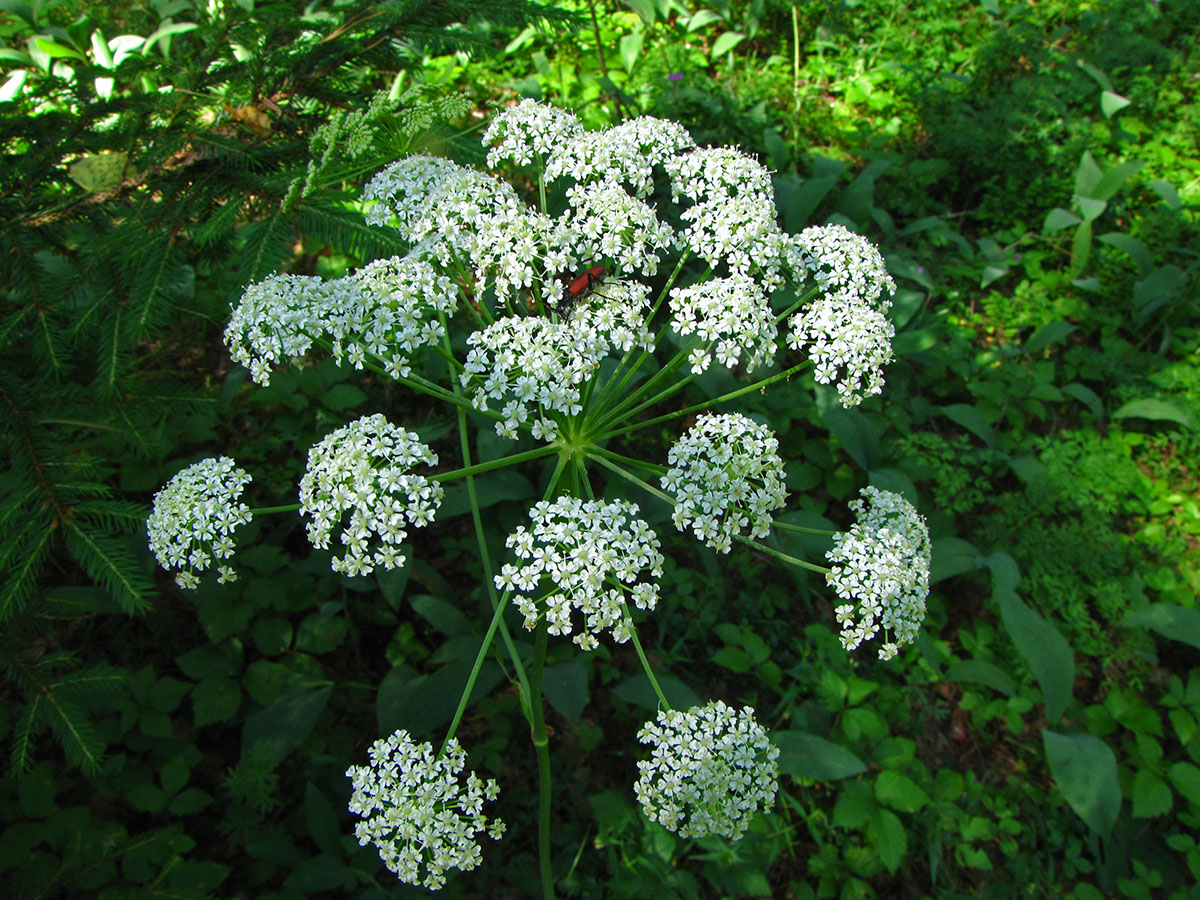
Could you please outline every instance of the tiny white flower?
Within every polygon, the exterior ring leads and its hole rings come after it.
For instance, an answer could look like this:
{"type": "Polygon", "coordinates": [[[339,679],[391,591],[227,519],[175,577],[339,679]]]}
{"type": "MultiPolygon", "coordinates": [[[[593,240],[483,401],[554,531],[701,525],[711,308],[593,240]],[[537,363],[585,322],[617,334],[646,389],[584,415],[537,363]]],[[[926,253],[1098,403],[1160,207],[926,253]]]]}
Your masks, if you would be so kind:
{"type": "MultiPolygon", "coordinates": [[[[744,357],[746,373],[770,362],[777,350],[774,318],[767,297],[754,281],[745,275],[709,280],[695,286],[671,290],[672,327],[681,335],[695,334],[714,348],[721,365],[731,369],[744,357]]],[[[711,352],[699,348],[689,359],[694,374],[701,374],[711,363],[711,352]]]]}
{"type": "Polygon", "coordinates": [[[552,635],[571,635],[574,629],[570,614],[575,610],[583,615],[583,627],[572,639],[585,651],[597,647],[596,637],[609,630],[619,644],[630,639],[632,627],[628,604],[631,600],[639,609],[653,610],[659,593],[655,581],[638,582],[643,571],[653,580],[661,576],[663,559],[655,533],[637,516],[638,506],[622,500],[606,503],[561,496],[555,502],[541,501],[530,510],[532,528],[521,526],[507,538],[507,545],[522,562],[518,567],[505,565],[494,583],[501,590],[517,588],[512,600],[525,618],[525,627],[532,630],[543,616],[552,635]],[[540,587],[545,580],[551,583],[547,591],[540,587]]]}
{"type": "Polygon", "coordinates": [[[439,758],[430,743],[415,744],[407,731],[399,730],[386,739],[378,739],[369,750],[370,766],[351,766],[345,774],[352,779],[353,793],[348,810],[364,818],[354,829],[360,845],[375,844],[386,867],[407,884],[436,890],[445,885],[445,873],[452,869],[469,872],[482,862],[477,836],[485,832],[494,839],[500,839],[506,827],[501,819],[490,819],[482,812],[484,800],[495,801],[499,789],[494,779],[482,780],[472,771],[462,776],[467,756],[456,739],[451,739],[439,758]]]}
{"type": "Polygon", "coordinates": [[[740,414],[705,415],[672,446],[668,457],[669,469],[661,482],[663,489],[673,494],[676,502],[673,518],[676,527],[682,531],[690,527],[697,538],[718,552],[729,553],[733,536],[748,532],[754,538],[766,537],[773,523],[772,513],[786,504],[783,463],[777,452],[778,441],[769,429],[740,414]]]}
{"type": "MultiPolygon", "coordinates": [[[[213,561],[228,560],[235,550],[233,531],[252,520],[249,508],[238,500],[251,477],[227,456],[202,460],[177,473],[154,497],[152,512],[147,520],[149,547],[164,570],[179,569],[175,581],[182,589],[194,589],[200,583],[197,573],[206,570],[213,561]]],[[[219,584],[236,580],[237,574],[229,565],[217,564],[219,584]]]]}
{"type": "Polygon", "coordinates": [[[495,116],[485,132],[482,141],[483,145],[490,147],[487,158],[488,165],[494,169],[501,161],[510,160],[521,166],[532,164],[535,157],[545,158],[574,137],[582,133],[582,125],[572,113],[529,99],[524,99],[516,105],[506,108],[495,116]]]}
{"type": "Polygon", "coordinates": [[[652,746],[652,758],[638,762],[640,774],[634,789],[647,817],[684,838],[696,838],[717,835],[738,841],[761,806],[765,813],[773,808],[778,785],[778,750],[769,740],[764,729],[755,722],[753,708],[747,707],[737,711],[718,701],[684,711],[660,710],[654,723],[648,723],[638,732],[638,741],[652,746]]]}
{"type": "Polygon", "coordinates": [[[390,424],[381,413],[356,420],[328,435],[309,451],[306,470],[300,484],[301,515],[312,517],[306,528],[311,544],[319,549],[328,549],[334,529],[343,527],[338,539],[347,553],[332,560],[332,570],[350,575],[369,575],[377,565],[389,569],[403,566],[407,557],[396,548],[407,538],[407,526],[422,527],[432,521],[444,494],[442,486],[410,471],[416,464],[437,465],[437,456],[414,434],[390,424]]]}
{"type": "Polygon", "coordinates": [[[899,647],[916,640],[925,615],[931,556],[931,545],[925,520],[902,495],[867,486],[850,506],[859,519],[849,531],[834,536],[834,545],[827,557],[833,567],[826,580],[840,598],[849,602],[835,608],[835,617],[842,628],[841,639],[846,649],[852,650],[882,630],[886,636],[878,656],[885,660],[894,657],[899,647]]]}

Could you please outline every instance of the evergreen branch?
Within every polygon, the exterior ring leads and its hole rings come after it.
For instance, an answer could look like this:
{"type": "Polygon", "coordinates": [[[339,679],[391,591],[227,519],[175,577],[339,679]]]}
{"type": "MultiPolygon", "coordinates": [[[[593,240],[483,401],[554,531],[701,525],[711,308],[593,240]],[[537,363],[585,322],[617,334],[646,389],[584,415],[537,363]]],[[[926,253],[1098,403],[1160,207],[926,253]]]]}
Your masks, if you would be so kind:
{"type": "Polygon", "coordinates": [[[103,754],[104,743],[84,712],[75,704],[60,697],[51,686],[42,696],[44,710],[42,718],[47,720],[71,764],[78,766],[86,776],[91,777],[98,773],[103,754]]]}
{"type": "Polygon", "coordinates": [[[19,777],[28,773],[30,768],[30,758],[34,733],[38,716],[40,709],[41,697],[36,695],[26,705],[13,729],[13,739],[10,754],[10,771],[19,777]]]}
{"type": "Polygon", "coordinates": [[[119,547],[110,539],[103,535],[94,533],[72,518],[64,523],[68,549],[90,578],[110,592],[126,612],[131,614],[142,611],[149,605],[149,594],[153,591],[150,583],[138,570],[138,563],[130,553],[119,547]]]}
{"type": "Polygon", "coordinates": [[[12,570],[10,575],[0,588],[0,622],[4,621],[22,610],[34,593],[36,578],[44,558],[48,552],[53,531],[49,528],[43,528],[31,545],[23,549],[24,556],[20,564],[12,570]]]}

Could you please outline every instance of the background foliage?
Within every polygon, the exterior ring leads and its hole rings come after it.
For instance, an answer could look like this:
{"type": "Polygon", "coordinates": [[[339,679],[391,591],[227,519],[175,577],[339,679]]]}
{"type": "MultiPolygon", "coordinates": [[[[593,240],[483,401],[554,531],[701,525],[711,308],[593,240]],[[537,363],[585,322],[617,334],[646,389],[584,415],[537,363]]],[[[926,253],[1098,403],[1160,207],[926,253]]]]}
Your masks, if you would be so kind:
{"type": "MultiPolygon", "coordinates": [[[[663,530],[670,590],[647,628],[675,688],[753,704],[783,750],[782,803],[740,843],[685,842],[646,822],[633,802],[634,732],[655,701],[624,647],[552,661],[557,876],[565,895],[717,897],[1200,897],[1200,611],[1198,254],[1200,9],[1193,2],[743,2],[345,3],[167,2],[106,5],[0,0],[0,176],[6,287],[0,327],[0,405],[7,464],[0,476],[0,733],[11,753],[1,791],[0,894],[16,897],[407,895],[352,836],[345,768],[400,722],[424,740],[446,724],[486,620],[464,503],[448,497],[436,530],[416,537],[410,570],[354,580],[333,576],[292,519],[256,523],[238,559],[245,580],[182,597],[146,551],[143,522],[153,490],[200,456],[228,452],[253,473],[264,498],[290,494],[309,444],[362,408],[436,435],[443,413],[359,373],[327,364],[274,376],[270,389],[251,389],[219,341],[227,311],[243,285],[278,270],[331,275],[394,251],[384,232],[363,226],[353,200],[366,174],[420,146],[475,163],[488,103],[535,95],[572,108],[596,127],[641,113],[679,120],[702,143],[742,145],[772,166],[785,228],[840,221],[880,242],[896,280],[897,361],[888,372],[888,399],[855,410],[790,403],[784,390],[757,401],[787,451],[798,524],[826,523],[864,483],[914,492],[931,522],[936,581],[922,641],[889,665],[842,651],[823,584],[743,553],[724,561],[663,530]]],[[[448,894],[524,896],[535,893],[527,738],[496,670],[459,728],[475,767],[500,780],[509,836],[448,894]]],[[[523,516],[535,486],[509,476],[480,482],[484,504],[504,528],[523,516]]],[[[787,539],[780,548],[818,559],[824,548],[787,539]]]]}

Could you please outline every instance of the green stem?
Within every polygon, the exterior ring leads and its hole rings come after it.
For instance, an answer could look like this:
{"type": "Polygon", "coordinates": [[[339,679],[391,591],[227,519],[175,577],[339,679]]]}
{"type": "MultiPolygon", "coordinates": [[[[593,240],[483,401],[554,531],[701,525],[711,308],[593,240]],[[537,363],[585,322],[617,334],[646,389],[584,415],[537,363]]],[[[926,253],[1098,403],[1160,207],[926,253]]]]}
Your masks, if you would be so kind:
{"type": "Polygon", "coordinates": [[[597,441],[607,440],[634,432],[658,423],[678,418],[699,410],[709,408],[755,391],[761,390],[776,382],[789,378],[811,363],[806,360],[782,372],[711,400],[707,400],[642,422],[637,422],[617,430],[604,433],[596,438],[597,441]]]}
{"type": "Polygon", "coordinates": [[[601,465],[618,475],[643,489],[652,495],[657,497],[673,507],[676,503],[673,497],[639,478],[626,470],[608,457],[616,455],[599,448],[594,448],[594,454],[592,458],[601,465]]]}
{"type": "Polygon", "coordinates": [[[297,511],[301,508],[299,503],[291,504],[270,507],[257,508],[249,510],[252,516],[265,515],[287,512],[292,512],[297,511]]]}
{"type": "MultiPolygon", "coordinates": [[[[663,691],[650,664],[639,639],[636,629],[631,629],[631,635],[633,644],[646,674],[660,702],[665,709],[671,710],[672,708],[663,691]]],[[[626,615],[630,614],[626,604],[626,615]]]]}
{"type": "Polygon", "coordinates": [[[539,867],[545,900],[555,900],[554,882],[551,861],[550,830],[551,780],[550,762],[542,696],[542,678],[548,643],[548,628],[544,617],[538,624],[536,629],[534,663],[531,677],[533,724],[532,737],[536,753],[539,773],[539,810],[538,845],[539,867]]]}
{"type": "MultiPolygon", "coordinates": [[[[540,458],[559,452],[559,448],[553,444],[548,444],[541,447],[504,457],[500,459],[466,466],[459,469],[427,476],[430,481],[439,482],[451,481],[465,477],[469,482],[468,490],[469,494],[473,492],[473,476],[497,469],[540,458]]],[[[459,413],[465,421],[465,412],[460,408],[459,413]]]]}
{"type": "Polygon", "coordinates": [[[826,567],[815,564],[781,552],[750,538],[740,535],[733,535],[734,539],[748,546],[761,551],[786,563],[821,574],[829,574],[832,570],[826,567]]]}
{"type": "Polygon", "coordinates": [[[487,632],[481,644],[472,669],[456,710],[448,730],[437,755],[439,759],[454,735],[468,704],[476,682],[485,660],[491,648],[495,634],[502,620],[509,592],[506,591],[495,605],[495,611],[487,632]]]}
{"type": "Polygon", "coordinates": [[[779,521],[776,521],[773,527],[785,531],[804,534],[823,536],[831,536],[839,532],[832,530],[810,528],[791,524],[779,521]]]}

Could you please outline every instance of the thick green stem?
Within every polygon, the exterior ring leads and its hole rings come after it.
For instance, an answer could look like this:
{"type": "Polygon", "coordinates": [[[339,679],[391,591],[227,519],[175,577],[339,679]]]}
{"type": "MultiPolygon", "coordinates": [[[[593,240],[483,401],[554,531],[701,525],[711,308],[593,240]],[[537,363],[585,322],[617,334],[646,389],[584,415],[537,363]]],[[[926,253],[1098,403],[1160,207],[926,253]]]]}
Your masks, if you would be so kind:
{"type": "Polygon", "coordinates": [[[478,653],[454,715],[438,753],[439,759],[444,752],[448,743],[453,737],[469,702],[470,697],[484,662],[491,648],[496,631],[502,620],[505,607],[508,597],[507,590],[496,604],[492,620],[481,644],[478,653]]]}
{"type": "Polygon", "coordinates": [[[670,495],[646,482],[624,469],[609,457],[617,456],[599,448],[595,448],[593,458],[601,465],[674,507],[675,501],[670,495]]]}
{"type": "MultiPolygon", "coordinates": [[[[668,710],[672,709],[659,683],[640,642],[635,628],[631,632],[632,641],[647,676],[662,706],[668,710]]],[[[626,613],[628,614],[628,609],[626,605],[626,613]]]]}
{"type": "MultiPolygon", "coordinates": [[[[468,493],[473,492],[473,476],[504,467],[541,458],[559,452],[557,447],[553,445],[546,445],[538,448],[487,462],[469,465],[459,469],[427,476],[430,481],[441,482],[451,481],[464,477],[468,479],[468,493]]],[[[465,414],[460,408],[459,412],[465,420],[465,414]]]]}
{"type": "Polygon", "coordinates": [[[815,564],[784,553],[767,546],[753,539],[740,535],[732,535],[735,539],[744,544],[778,559],[783,562],[821,574],[828,575],[832,570],[826,567],[815,564]]]}
{"type": "Polygon", "coordinates": [[[551,777],[547,730],[545,724],[542,694],[542,679],[548,643],[548,628],[544,617],[538,624],[535,637],[535,650],[533,670],[531,676],[533,727],[532,737],[537,758],[539,778],[538,857],[544,900],[555,900],[554,880],[552,869],[550,838],[551,777]]]}
{"type": "Polygon", "coordinates": [[[255,508],[250,510],[251,516],[266,515],[288,512],[294,512],[300,510],[300,504],[296,503],[270,507],[255,508]]]}

